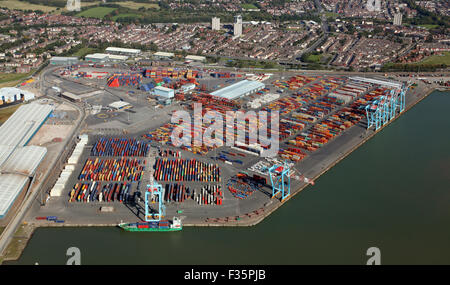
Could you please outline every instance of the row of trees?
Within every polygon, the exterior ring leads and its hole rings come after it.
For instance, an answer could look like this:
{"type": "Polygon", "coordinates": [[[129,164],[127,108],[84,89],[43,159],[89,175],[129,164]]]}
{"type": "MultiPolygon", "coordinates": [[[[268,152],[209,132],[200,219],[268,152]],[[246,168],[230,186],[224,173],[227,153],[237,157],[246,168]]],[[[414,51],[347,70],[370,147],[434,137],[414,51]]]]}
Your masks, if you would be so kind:
{"type": "Polygon", "coordinates": [[[449,67],[447,64],[391,64],[383,66],[381,70],[384,72],[387,71],[393,71],[412,72],[433,72],[439,70],[443,70],[449,67]]]}

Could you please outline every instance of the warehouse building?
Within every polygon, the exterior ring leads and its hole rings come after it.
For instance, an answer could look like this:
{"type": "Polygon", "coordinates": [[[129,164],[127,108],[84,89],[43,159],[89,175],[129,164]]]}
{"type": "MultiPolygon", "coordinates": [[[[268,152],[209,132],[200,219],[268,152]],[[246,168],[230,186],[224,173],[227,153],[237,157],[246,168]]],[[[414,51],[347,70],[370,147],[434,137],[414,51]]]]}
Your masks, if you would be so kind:
{"type": "Polygon", "coordinates": [[[182,85],[180,89],[181,89],[182,92],[186,93],[191,91],[195,89],[196,87],[197,86],[193,83],[190,83],[182,85]]]}
{"type": "Polygon", "coordinates": [[[175,56],[174,53],[164,52],[157,52],[153,54],[153,57],[157,59],[169,59],[174,57],[175,56]]]}
{"type": "Polygon", "coordinates": [[[0,128],[0,219],[4,218],[16,200],[27,186],[28,186],[37,168],[46,155],[47,151],[46,147],[34,146],[27,146],[28,143],[53,111],[53,106],[45,104],[32,103],[20,107],[0,128]]]}
{"type": "Polygon", "coordinates": [[[129,103],[124,101],[116,101],[110,104],[109,103],[109,107],[115,110],[119,110],[128,109],[132,107],[133,106],[129,103]]]}
{"type": "Polygon", "coordinates": [[[211,95],[231,100],[237,99],[251,94],[265,88],[265,84],[262,83],[258,81],[243,80],[241,81],[236,83],[228,86],[224,88],[218,90],[211,93],[211,95]]]}
{"type": "Polygon", "coordinates": [[[128,56],[121,55],[117,55],[100,53],[97,53],[93,54],[89,54],[85,56],[85,60],[91,62],[99,63],[112,62],[123,62],[127,60],[128,58],[128,56]]]}
{"type": "Polygon", "coordinates": [[[170,99],[174,97],[174,90],[166,87],[160,86],[158,86],[153,89],[153,94],[159,97],[163,97],[165,99],[170,99]]]}
{"type": "Polygon", "coordinates": [[[65,91],[66,92],[61,93],[61,97],[62,97],[73,102],[81,102],[81,97],[75,94],[65,91]]]}
{"type": "Polygon", "coordinates": [[[189,61],[204,62],[206,61],[206,57],[202,56],[193,55],[189,55],[185,57],[185,60],[189,61]]]}
{"type": "Polygon", "coordinates": [[[141,54],[141,50],[139,49],[121,48],[119,47],[109,47],[104,51],[109,54],[123,55],[130,56],[136,56],[140,54],[141,54]]]}
{"type": "Polygon", "coordinates": [[[35,99],[35,95],[32,92],[13,87],[5,87],[0,89],[0,105],[4,104],[13,103],[17,101],[28,101],[34,99],[35,99]]]}
{"type": "Polygon", "coordinates": [[[50,64],[53,65],[70,65],[77,64],[79,61],[78,57],[63,57],[53,56],[50,60],[50,64]]]}

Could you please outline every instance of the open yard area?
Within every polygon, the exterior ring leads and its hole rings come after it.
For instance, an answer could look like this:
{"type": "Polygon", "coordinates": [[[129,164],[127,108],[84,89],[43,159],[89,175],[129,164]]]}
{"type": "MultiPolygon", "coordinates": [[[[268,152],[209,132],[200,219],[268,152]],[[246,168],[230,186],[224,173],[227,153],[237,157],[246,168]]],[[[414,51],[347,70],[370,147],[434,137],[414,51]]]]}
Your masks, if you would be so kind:
{"type": "Polygon", "coordinates": [[[108,14],[115,10],[117,8],[103,7],[95,7],[81,12],[77,14],[77,16],[81,16],[94,18],[98,18],[102,19],[103,18],[108,14]]]}

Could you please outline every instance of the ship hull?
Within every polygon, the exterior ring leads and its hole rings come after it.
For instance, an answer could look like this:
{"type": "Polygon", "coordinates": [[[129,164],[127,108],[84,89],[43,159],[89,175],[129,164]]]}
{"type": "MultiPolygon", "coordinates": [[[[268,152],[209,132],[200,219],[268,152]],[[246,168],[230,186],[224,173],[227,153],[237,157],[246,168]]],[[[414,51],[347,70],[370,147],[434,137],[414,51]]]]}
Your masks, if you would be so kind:
{"type": "Polygon", "coordinates": [[[126,231],[135,232],[162,232],[181,231],[182,229],[182,227],[176,228],[161,228],[157,227],[153,228],[139,228],[134,226],[130,226],[127,224],[119,224],[118,226],[124,230],[126,231]]]}

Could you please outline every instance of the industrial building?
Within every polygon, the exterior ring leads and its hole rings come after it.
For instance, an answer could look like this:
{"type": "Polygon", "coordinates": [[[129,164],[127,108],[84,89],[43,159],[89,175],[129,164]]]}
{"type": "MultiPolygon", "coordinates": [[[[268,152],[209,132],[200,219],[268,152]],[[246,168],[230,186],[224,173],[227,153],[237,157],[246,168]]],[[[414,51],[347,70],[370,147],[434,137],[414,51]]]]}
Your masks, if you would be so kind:
{"type": "Polygon", "coordinates": [[[189,92],[195,89],[196,87],[197,86],[193,83],[187,83],[189,84],[185,84],[181,86],[181,91],[185,93],[189,92]]]}
{"type": "Polygon", "coordinates": [[[249,95],[262,89],[265,88],[265,84],[262,83],[258,81],[243,80],[241,81],[233,84],[218,90],[211,93],[211,95],[231,100],[237,99],[241,97],[249,95]]]}
{"type": "Polygon", "coordinates": [[[129,56],[121,55],[106,54],[100,53],[96,53],[94,54],[89,54],[85,56],[85,59],[86,61],[103,63],[106,62],[122,62],[127,60],[129,56]]]}
{"type": "Polygon", "coordinates": [[[185,57],[185,60],[195,61],[200,62],[204,62],[206,61],[206,57],[202,56],[193,55],[189,55],[185,57]]]}
{"type": "Polygon", "coordinates": [[[81,102],[81,97],[72,93],[66,91],[61,93],[61,97],[62,97],[69,100],[73,102],[81,102]]]}
{"type": "Polygon", "coordinates": [[[174,90],[166,87],[160,86],[154,87],[153,94],[159,97],[163,97],[165,99],[169,99],[174,97],[174,90]]]}
{"type": "Polygon", "coordinates": [[[174,53],[164,52],[157,52],[153,54],[153,58],[154,57],[157,59],[169,59],[174,57],[175,56],[174,53]]]}
{"type": "Polygon", "coordinates": [[[34,99],[35,97],[34,93],[28,91],[13,87],[5,87],[0,89],[0,105],[4,104],[13,103],[17,101],[28,101],[34,99]]]}
{"type": "Polygon", "coordinates": [[[46,104],[31,103],[20,107],[0,128],[0,219],[4,218],[11,207],[26,185],[28,185],[37,168],[45,156],[47,148],[38,146],[26,146],[27,144],[53,111],[53,107],[46,104]]]}
{"type": "Polygon", "coordinates": [[[53,56],[50,60],[50,64],[53,65],[70,65],[77,64],[79,61],[78,57],[63,57],[53,56]]]}
{"type": "Polygon", "coordinates": [[[115,110],[129,109],[133,106],[129,103],[124,101],[116,101],[108,105],[111,108],[115,110]]]}
{"type": "Polygon", "coordinates": [[[138,49],[123,48],[117,47],[109,47],[104,51],[109,54],[123,55],[130,56],[136,56],[140,54],[142,50],[138,49]]]}

